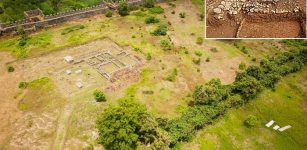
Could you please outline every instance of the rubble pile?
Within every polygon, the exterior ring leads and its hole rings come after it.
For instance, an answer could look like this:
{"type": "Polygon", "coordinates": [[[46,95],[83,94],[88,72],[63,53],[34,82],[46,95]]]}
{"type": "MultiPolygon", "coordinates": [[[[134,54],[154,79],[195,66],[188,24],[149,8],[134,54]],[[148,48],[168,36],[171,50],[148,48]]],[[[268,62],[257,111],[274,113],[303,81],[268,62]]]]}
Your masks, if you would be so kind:
{"type": "Polygon", "coordinates": [[[294,6],[296,7],[292,10],[289,10],[279,9],[275,7],[278,2],[283,1],[281,0],[224,0],[220,2],[220,3],[217,7],[213,8],[213,11],[216,16],[216,18],[221,19],[223,19],[224,15],[227,14],[232,15],[236,15],[241,12],[249,15],[253,13],[260,13],[267,14],[272,13],[270,14],[283,13],[295,12],[294,13],[301,11],[299,6],[294,6]]]}

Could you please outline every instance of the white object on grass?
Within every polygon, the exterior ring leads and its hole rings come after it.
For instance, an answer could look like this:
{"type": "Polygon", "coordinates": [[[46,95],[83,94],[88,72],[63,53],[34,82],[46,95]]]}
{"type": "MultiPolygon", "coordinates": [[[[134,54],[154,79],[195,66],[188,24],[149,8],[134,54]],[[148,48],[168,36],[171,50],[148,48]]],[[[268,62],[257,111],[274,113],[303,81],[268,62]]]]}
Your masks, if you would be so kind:
{"type": "Polygon", "coordinates": [[[275,121],[273,120],[269,121],[266,125],[266,127],[269,127],[273,125],[275,121]]]}
{"type": "Polygon", "coordinates": [[[275,130],[279,129],[281,127],[277,125],[276,125],[272,128],[275,130]]]}
{"type": "Polygon", "coordinates": [[[293,126],[288,125],[283,127],[277,130],[281,131],[279,132],[282,132],[292,127],[293,126]]]}

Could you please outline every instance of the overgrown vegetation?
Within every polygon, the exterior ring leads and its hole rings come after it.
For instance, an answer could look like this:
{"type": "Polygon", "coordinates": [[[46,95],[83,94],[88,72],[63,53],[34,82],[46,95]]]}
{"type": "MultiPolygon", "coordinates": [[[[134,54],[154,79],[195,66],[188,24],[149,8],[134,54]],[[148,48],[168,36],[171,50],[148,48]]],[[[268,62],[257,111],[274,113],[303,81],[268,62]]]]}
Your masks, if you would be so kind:
{"type": "Polygon", "coordinates": [[[118,10],[119,15],[124,16],[130,15],[129,14],[129,10],[127,2],[125,0],[121,0],[119,3],[118,10]]]}
{"type": "Polygon", "coordinates": [[[151,8],[149,8],[149,11],[154,14],[160,14],[164,13],[164,9],[160,6],[155,6],[151,8]]]}
{"type": "Polygon", "coordinates": [[[97,122],[97,127],[99,131],[100,135],[98,141],[104,145],[106,149],[114,150],[123,149],[129,150],[132,149],[136,149],[138,142],[148,145],[153,149],[164,149],[168,147],[169,143],[169,138],[166,132],[160,128],[158,123],[154,116],[146,111],[146,108],[130,99],[124,99],[119,102],[118,106],[111,105],[98,117],[97,122]]]}
{"type": "Polygon", "coordinates": [[[106,100],[105,94],[101,91],[99,90],[95,90],[93,93],[94,97],[97,103],[98,102],[105,102],[106,100]]]}
{"type": "Polygon", "coordinates": [[[177,69],[176,68],[172,70],[172,71],[165,79],[171,82],[174,82],[178,73],[177,69]]]}
{"type": "Polygon", "coordinates": [[[159,36],[165,36],[167,33],[167,26],[163,25],[159,25],[153,32],[151,32],[152,35],[159,36]]]}
{"type": "Polygon", "coordinates": [[[69,27],[68,27],[64,29],[63,30],[61,33],[63,35],[69,34],[70,33],[74,31],[80,30],[85,28],[85,26],[83,25],[74,25],[69,27]]]}
{"type": "Polygon", "coordinates": [[[277,56],[265,58],[261,61],[260,66],[250,66],[245,71],[238,73],[235,82],[229,85],[221,85],[219,79],[213,79],[204,85],[196,87],[193,95],[194,101],[194,105],[189,108],[181,117],[168,121],[167,125],[163,128],[171,135],[171,146],[174,146],[177,142],[190,140],[194,132],[211,122],[218,117],[224,114],[228,108],[239,106],[249,101],[257,96],[265,87],[270,88],[274,88],[276,83],[279,81],[280,77],[300,70],[307,62],[307,50],[303,50],[298,52],[289,52],[278,54],[277,56]]]}
{"type": "Polygon", "coordinates": [[[146,18],[145,21],[146,24],[151,24],[158,23],[160,20],[157,18],[153,16],[150,16],[146,18]]]}
{"type": "Polygon", "coordinates": [[[14,72],[15,70],[15,68],[13,66],[9,65],[8,67],[7,65],[7,70],[10,74],[10,72],[14,72]]]}

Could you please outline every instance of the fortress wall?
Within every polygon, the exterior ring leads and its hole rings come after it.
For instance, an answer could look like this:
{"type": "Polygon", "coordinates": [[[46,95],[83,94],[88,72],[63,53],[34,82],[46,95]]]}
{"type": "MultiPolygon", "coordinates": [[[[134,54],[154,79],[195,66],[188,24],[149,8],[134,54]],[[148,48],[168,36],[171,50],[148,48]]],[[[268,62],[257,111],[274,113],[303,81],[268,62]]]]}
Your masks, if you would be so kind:
{"type": "MultiPolygon", "coordinates": [[[[69,21],[85,18],[86,18],[100,14],[104,14],[109,9],[106,5],[102,4],[98,5],[80,9],[72,11],[60,13],[53,14],[51,15],[46,15],[43,21],[33,22],[29,22],[29,21],[25,19],[17,21],[10,23],[0,24],[0,36],[6,35],[15,34],[18,27],[20,26],[24,28],[26,32],[35,32],[36,30],[45,28],[59,24],[69,21]]],[[[130,5],[141,5],[145,2],[142,0],[131,0],[127,2],[130,5]]],[[[163,0],[156,0],[156,2],[163,2],[163,0]]]]}

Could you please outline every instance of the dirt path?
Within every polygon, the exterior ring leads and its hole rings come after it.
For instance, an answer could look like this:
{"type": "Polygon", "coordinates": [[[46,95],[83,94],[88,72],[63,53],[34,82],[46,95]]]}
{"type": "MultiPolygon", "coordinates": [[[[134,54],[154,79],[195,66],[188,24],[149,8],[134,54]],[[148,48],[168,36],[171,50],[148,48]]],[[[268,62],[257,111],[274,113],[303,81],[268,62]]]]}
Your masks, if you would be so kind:
{"type": "Polygon", "coordinates": [[[69,104],[65,106],[63,110],[62,115],[60,115],[60,118],[59,118],[57,127],[56,136],[54,143],[53,149],[56,150],[62,150],[64,145],[67,132],[68,125],[69,123],[69,119],[73,110],[74,107],[73,104],[69,104]]]}
{"type": "Polygon", "coordinates": [[[10,133],[12,128],[12,124],[20,117],[22,113],[18,108],[19,97],[21,97],[23,92],[19,92],[18,85],[19,82],[21,78],[21,72],[19,71],[15,68],[15,71],[11,73],[8,73],[6,67],[7,67],[6,63],[7,63],[14,60],[15,58],[10,55],[9,53],[5,52],[0,52],[0,92],[1,90],[0,97],[0,148],[1,150],[1,145],[4,145],[10,133]]]}

